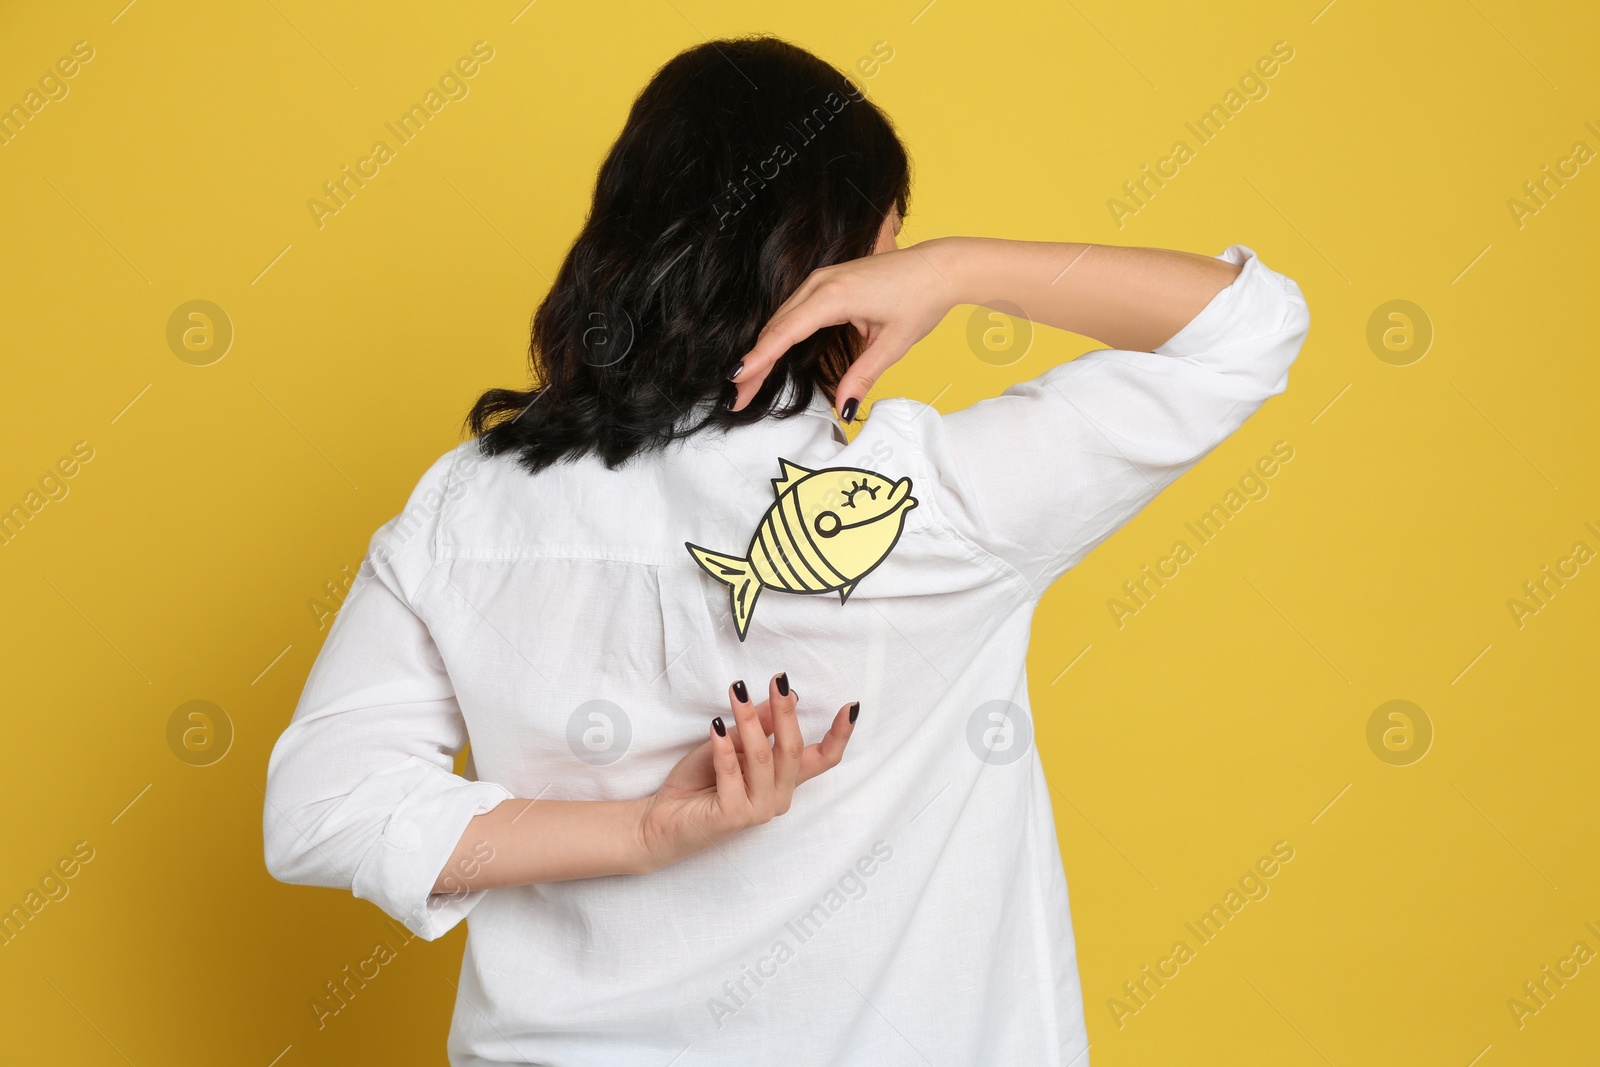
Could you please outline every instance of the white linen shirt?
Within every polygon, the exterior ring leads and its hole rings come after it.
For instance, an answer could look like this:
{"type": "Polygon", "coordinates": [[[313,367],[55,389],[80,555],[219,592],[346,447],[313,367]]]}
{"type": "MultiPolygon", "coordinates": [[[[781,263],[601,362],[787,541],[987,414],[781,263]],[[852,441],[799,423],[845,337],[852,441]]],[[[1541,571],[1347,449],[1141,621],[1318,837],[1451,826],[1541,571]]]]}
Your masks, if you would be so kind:
{"type": "Polygon", "coordinates": [[[349,889],[429,940],[471,916],[447,1054],[452,1065],[748,1065],[763,1055],[791,1065],[1086,1065],[1088,1045],[1067,891],[1045,776],[1033,745],[1025,662],[1034,607],[1047,587],[1281,391],[1310,326],[1299,286],[1235,244],[1219,256],[1244,269],[1191,323],[1153,353],[1096,349],[952,415],[908,399],[879,399],[851,442],[821,397],[805,413],[693,438],[610,471],[592,457],[527,476],[509,456],[482,458],[469,440],[432,464],[401,514],[378,530],[270,762],[263,818],[267,867],[281,881],[349,889]],[[727,709],[726,686],[742,677],[758,701],[777,671],[788,671],[806,743],[818,740],[844,702],[861,701],[859,724],[839,766],[799,787],[788,813],[655,873],[429,895],[471,818],[509,798],[630,799],[650,794],[727,709]],[[780,458],[805,468],[851,467],[913,482],[898,541],[847,597],[762,590],[744,641],[735,634],[728,590],[692,559],[685,542],[742,557],[773,502],[780,458]],[[470,740],[473,778],[453,774],[453,759],[470,740]]]}

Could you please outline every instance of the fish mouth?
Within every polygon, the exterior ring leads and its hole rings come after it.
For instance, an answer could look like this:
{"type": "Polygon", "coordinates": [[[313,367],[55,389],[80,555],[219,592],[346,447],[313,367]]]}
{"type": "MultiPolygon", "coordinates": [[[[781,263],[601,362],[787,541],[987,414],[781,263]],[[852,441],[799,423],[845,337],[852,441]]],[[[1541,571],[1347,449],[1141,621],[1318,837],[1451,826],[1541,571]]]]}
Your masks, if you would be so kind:
{"type": "Polygon", "coordinates": [[[901,507],[912,508],[916,506],[917,502],[915,498],[909,496],[912,481],[908,478],[903,478],[893,484],[886,502],[887,506],[884,513],[889,514],[901,507]]]}

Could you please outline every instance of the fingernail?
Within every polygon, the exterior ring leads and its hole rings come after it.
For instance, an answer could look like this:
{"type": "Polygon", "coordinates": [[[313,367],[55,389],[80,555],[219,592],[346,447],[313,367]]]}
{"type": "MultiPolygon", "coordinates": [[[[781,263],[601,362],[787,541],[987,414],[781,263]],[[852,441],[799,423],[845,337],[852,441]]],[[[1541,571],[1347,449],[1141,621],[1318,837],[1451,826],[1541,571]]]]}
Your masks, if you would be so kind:
{"type": "Polygon", "coordinates": [[[859,702],[853,702],[849,711],[848,720],[851,725],[856,724],[860,706],[859,702]]]}
{"type": "Polygon", "coordinates": [[[852,422],[854,418],[858,405],[857,399],[852,397],[847,399],[840,412],[841,419],[846,423],[852,422]]]}
{"type": "Polygon", "coordinates": [[[740,703],[747,703],[749,699],[747,688],[743,680],[737,680],[733,685],[733,692],[740,703]]]}
{"type": "Polygon", "coordinates": [[[737,380],[744,367],[744,362],[741,358],[733,367],[727,375],[727,379],[731,381],[737,380]]]}
{"type": "Polygon", "coordinates": [[[724,400],[723,405],[724,409],[732,411],[738,399],[738,392],[735,388],[730,395],[724,400]]]}
{"type": "Polygon", "coordinates": [[[713,719],[712,725],[719,737],[726,737],[726,728],[722,718],[719,716],[713,719]]]}
{"type": "Polygon", "coordinates": [[[786,672],[782,672],[776,678],[776,684],[779,694],[783,696],[789,696],[790,690],[786,672]]]}

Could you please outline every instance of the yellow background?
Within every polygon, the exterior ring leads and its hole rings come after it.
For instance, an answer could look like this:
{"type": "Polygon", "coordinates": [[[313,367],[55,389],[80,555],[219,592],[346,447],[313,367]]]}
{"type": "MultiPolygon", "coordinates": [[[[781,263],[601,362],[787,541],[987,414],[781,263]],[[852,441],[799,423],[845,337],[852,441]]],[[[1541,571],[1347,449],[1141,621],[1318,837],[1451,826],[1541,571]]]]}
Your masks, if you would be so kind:
{"type": "MultiPolygon", "coordinates": [[[[1037,728],[1067,866],[1094,1064],[1569,1064],[1600,1059],[1600,962],[1590,962],[1519,1029],[1506,1002],[1600,927],[1595,647],[1600,565],[1592,561],[1520,629],[1506,602],[1581,540],[1600,551],[1593,325],[1600,164],[1590,163],[1519,227],[1506,202],[1581,140],[1600,150],[1593,7],[1491,0],[1335,4],[901,3],[369,4],[353,9],[289,0],[228,4],[108,3],[7,5],[0,17],[0,105],[18,101],[80,39],[95,55],[0,153],[4,222],[0,505],[19,503],[79,440],[95,454],[0,554],[8,734],[0,907],[16,905],[81,840],[95,855],[0,954],[7,1062],[97,1064],[441,1063],[463,933],[404,945],[379,911],[342,893],[278,885],[263,870],[260,829],[265,763],[325,634],[306,605],[359,559],[484,387],[522,384],[527,322],[581,222],[596,167],[639,87],[673,52],[712,36],[766,29],[848,68],[886,41],[894,56],[863,83],[899,125],[917,168],[907,242],[955,233],[1164,246],[1213,253],[1242,242],[1304,288],[1314,325],[1288,390],[1052,590],[1039,613],[1030,660],[1037,728]],[[1281,439],[1295,457],[1146,607],[1118,628],[1105,604],[1281,439]],[[319,230],[306,205],[480,39],[495,50],[469,87],[319,230]],[[1120,1028],[1107,1006],[1279,840],[1296,850],[1270,887],[1120,1028]],[[1158,159],[1280,39],[1294,59],[1119,230],[1106,201],[1158,159]],[[172,311],[196,298],[221,306],[236,332],[229,352],[209,367],[180,361],[165,338],[172,311]],[[1403,367],[1380,360],[1366,340],[1374,309],[1399,298],[1420,306],[1436,333],[1427,355],[1403,367]],[[235,732],[224,759],[194,767],[168,747],[168,720],[191,699],[218,704],[235,732]],[[1396,767],[1368,747],[1367,720],[1393,698],[1415,702],[1435,734],[1422,760],[1396,767]],[[385,939],[398,957],[320,1031],[309,1003],[385,939]]],[[[961,308],[877,389],[955,410],[1092,346],[1048,329],[1006,367],[976,358],[961,308]]]]}

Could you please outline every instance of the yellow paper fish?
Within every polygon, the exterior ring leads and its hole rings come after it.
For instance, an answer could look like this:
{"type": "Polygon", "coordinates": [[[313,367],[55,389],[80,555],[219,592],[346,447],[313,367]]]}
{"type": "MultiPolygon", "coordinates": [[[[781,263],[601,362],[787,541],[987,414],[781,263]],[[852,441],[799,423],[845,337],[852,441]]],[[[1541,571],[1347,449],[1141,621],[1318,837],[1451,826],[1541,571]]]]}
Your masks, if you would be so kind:
{"type": "Polygon", "coordinates": [[[899,538],[906,513],[917,505],[909,477],[894,481],[871,471],[846,467],[825,468],[813,471],[780,458],[781,477],[772,479],[776,499],[759,524],[743,558],[684,543],[699,565],[716,580],[730,587],[730,599],[739,640],[744,641],[758,595],[763,587],[791,593],[814,594],[838,591],[843,604],[862,577],[881,563],[899,538]]]}

